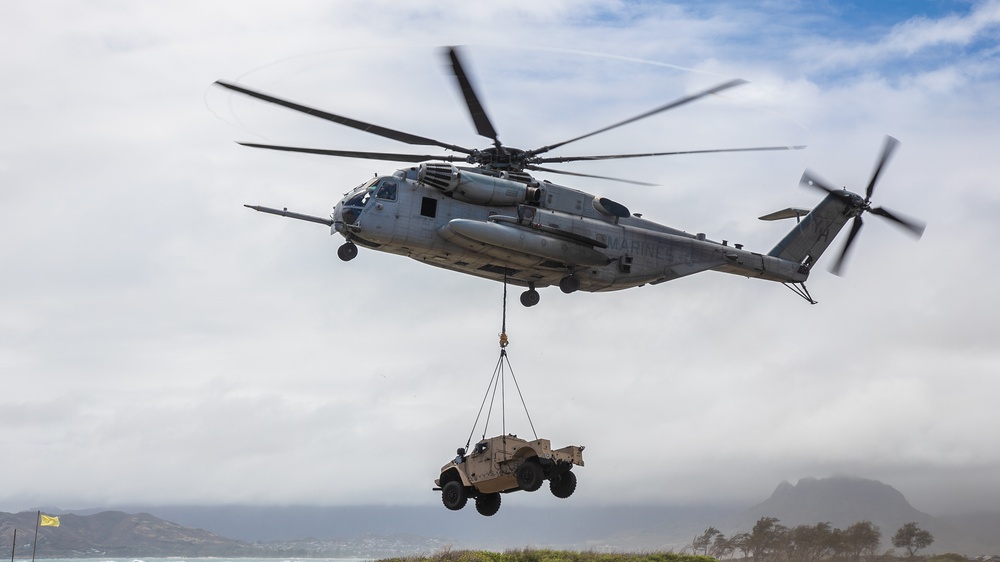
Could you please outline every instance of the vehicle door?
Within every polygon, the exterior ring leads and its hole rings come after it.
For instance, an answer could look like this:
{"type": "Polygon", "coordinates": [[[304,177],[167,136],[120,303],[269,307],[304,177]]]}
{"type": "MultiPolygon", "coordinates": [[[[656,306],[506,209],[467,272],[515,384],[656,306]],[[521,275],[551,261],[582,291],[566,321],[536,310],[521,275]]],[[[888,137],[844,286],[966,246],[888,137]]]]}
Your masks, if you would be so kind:
{"type": "Polygon", "coordinates": [[[472,452],[466,459],[467,467],[467,475],[472,483],[476,483],[491,478],[495,476],[494,461],[494,452],[490,441],[482,441],[475,446],[472,452]]]}

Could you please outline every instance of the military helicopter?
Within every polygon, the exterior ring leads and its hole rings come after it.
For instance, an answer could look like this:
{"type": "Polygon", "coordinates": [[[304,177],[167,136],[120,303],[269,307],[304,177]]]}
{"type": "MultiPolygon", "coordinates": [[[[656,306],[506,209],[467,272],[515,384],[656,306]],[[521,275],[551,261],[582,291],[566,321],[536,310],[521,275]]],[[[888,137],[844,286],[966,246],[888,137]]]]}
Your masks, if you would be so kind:
{"type": "Polygon", "coordinates": [[[519,301],[528,308],[540,302],[539,288],[557,285],[563,293],[611,291],[657,284],[709,270],[782,283],[810,303],[815,303],[804,285],[813,266],[850,218],[855,222],[831,271],[839,274],[866,212],[886,218],[920,238],[924,224],[870,204],[876,181],[899,142],[888,136],[864,195],[832,187],[806,170],[800,183],[826,191],[827,195],[813,210],[789,208],[759,218],[766,220],[798,218],[792,230],[767,253],[756,252],[646,220],[617,201],[533,177],[528,171],[535,171],[641,184],[635,181],[552,169],[540,164],[666,156],[682,154],[802,149],[780,146],[585,156],[542,156],[557,148],[664,112],[746,83],[738,79],[680,98],[633,117],[571,139],[528,150],[503,145],[462,64],[457,47],[444,50],[478,134],[492,140],[492,147],[473,149],[372,124],[313,108],[224,80],[215,83],[231,91],[409,145],[440,147],[457,154],[411,154],[310,148],[249,143],[240,145],[272,150],[411,163],[417,165],[372,179],[347,192],[327,218],[256,205],[244,205],[256,211],[327,225],[346,240],[337,253],[344,262],[356,258],[359,246],[403,256],[437,267],[525,287],[519,301]]]}

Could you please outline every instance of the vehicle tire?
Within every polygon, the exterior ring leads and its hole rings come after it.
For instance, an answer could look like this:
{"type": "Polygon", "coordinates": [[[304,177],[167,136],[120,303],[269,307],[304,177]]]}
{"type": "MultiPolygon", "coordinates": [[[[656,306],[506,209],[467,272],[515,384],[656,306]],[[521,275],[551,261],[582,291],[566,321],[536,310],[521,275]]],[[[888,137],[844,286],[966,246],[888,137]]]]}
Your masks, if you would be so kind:
{"type": "Polygon", "coordinates": [[[540,300],[540,296],[537,290],[530,290],[522,292],[520,296],[520,300],[521,304],[525,307],[531,307],[537,305],[540,300]]]}
{"type": "Polygon", "coordinates": [[[568,471],[550,479],[550,490],[555,497],[562,499],[570,497],[575,490],[577,484],[577,480],[575,475],[572,471],[568,471]]]}
{"type": "Polygon", "coordinates": [[[452,480],[446,483],[442,489],[442,499],[444,506],[450,510],[460,510],[467,504],[468,496],[464,487],[461,482],[452,480]]]}
{"type": "Polygon", "coordinates": [[[527,460],[516,470],[516,479],[519,486],[522,490],[530,492],[538,490],[541,486],[544,480],[544,474],[540,465],[535,460],[527,460]]]}
{"type": "Polygon", "coordinates": [[[353,259],[357,256],[359,252],[357,246],[353,243],[349,242],[342,245],[338,248],[338,257],[345,262],[353,259]]]}
{"type": "Polygon", "coordinates": [[[497,513],[501,504],[501,495],[498,493],[491,493],[489,494],[483,494],[477,497],[475,501],[476,510],[482,515],[488,517],[497,513]]]}
{"type": "Polygon", "coordinates": [[[561,291],[566,294],[570,294],[579,290],[581,283],[578,277],[574,275],[568,275],[559,280],[559,286],[561,291]]]}

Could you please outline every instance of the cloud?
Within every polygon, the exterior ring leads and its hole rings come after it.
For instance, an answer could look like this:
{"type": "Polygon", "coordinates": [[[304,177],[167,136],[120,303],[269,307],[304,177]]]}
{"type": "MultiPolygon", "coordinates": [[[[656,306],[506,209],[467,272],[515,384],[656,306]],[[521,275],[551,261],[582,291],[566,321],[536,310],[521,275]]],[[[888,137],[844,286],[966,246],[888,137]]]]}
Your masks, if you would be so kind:
{"type": "MultiPolygon", "coordinates": [[[[138,503],[353,503],[373,501],[359,482],[385,486],[384,503],[437,502],[427,489],[439,466],[468,438],[497,356],[502,286],[370,250],[343,264],[326,227],[260,215],[241,206],[250,202],[325,216],[345,191],[394,164],[273,153],[240,147],[233,141],[256,140],[348,149],[403,150],[383,139],[225,93],[209,84],[222,77],[371,122],[472,147],[489,144],[476,135],[437,51],[442,44],[462,44],[485,106],[506,144],[525,148],[565,140],[736,76],[752,82],[727,94],[568,146],[563,155],[807,143],[807,151],[581,163],[567,170],[661,183],[655,190],[582,178],[565,183],[613,198],[650,219],[766,252],[792,226],[755,219],[780,207],[816,205],[821,195],[796,187],[804,167],[849,189],[863,190],[886,132],[902,140],[872,202],[929,221],[919,244],[869,214],[845,278],[816,269],[808,286],[820,305],[810,306],[779,285],[711,273],[620,293],[567,295],[544,289],[540,306],[523,310],[512,287],[508,313],[511,363],[540,437],[588,446],[578,502],[757,502],[782,480],[847,472],[896,485],[921,509],[994,506],[990,428],[1000,427],[994,407],[998,305],[992,295],[996,160],[996,2],[976,4],[966,13],[906,18],[881,30],[833,39],[804,22],[834,28],[852,23],[790,3],[759,9],[732,4],[514,3],[483,5],[361,3],[231,6],[10,5],[2,8],[0,108],[7,132],[0,143],[0,369],[9,388],[0,399],[0,446],[21,462],[4,465],[0,508],[138,503]],[[370,459],[405,459],[403,473],[396,463],[357,464],[370,459]]],[[[529,434],[516,406],[508,410],[512,431],[529,434]]]]}
{"type": "Polygon", "coordinates": [[[914,64],[922,66],[923,61],[933,61],[929,64],[948,64],[957,62],[961,64],[964,55],[974,60],[979,53],[988,52],[995,47],[995,37],[1000,19],[1000,3],[993,0],[976,3],[966,14],[951,14],[936,18],[917,16],[898,23],[884,36],[876,36],[861,42],[833,39],[815,38],[814,44],[802,51],[828,72],[840,68],[855,68],[860,64],[887,64],[893,62],[906,68],[914,64]]]}

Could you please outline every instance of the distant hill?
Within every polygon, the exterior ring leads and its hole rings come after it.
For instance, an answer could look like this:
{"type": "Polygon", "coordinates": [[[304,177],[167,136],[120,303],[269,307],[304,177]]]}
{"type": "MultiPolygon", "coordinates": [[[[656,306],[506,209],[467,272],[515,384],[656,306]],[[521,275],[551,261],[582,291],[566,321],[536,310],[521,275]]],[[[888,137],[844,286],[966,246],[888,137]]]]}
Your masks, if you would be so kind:
{"type": "Polygon", "coordinates": [[[208,529],[217,534],[253,543],[278,541],[288,543],[307,537],[344,540],[373,535],[383,536],[402,535],[425,537],[459,548],[498,548],[531,546],[560,548],[600,546],[607,537],[661,523],[685,528],[678,540],[689,540],[689,531],[730,516],[734,510],[701,507],[645,506],[585,506],[573,503],[572,499],[545,507],[530,507],[519,504],[515,493],[505,500],[499,513],[489,518],[480,516],[471,505],[459,512],[449,511],[438,503],[425,506],[261,506],[236,505],[220,506],[131,506],[120,508],[130,511],[147,511],[183,525],[208,529]]]}
{"type": "Polygon", "coordinates": [[[936,540],[928,550],[932,552],[955,552],[968,555],[990,554],[991,548],[977,539],[972,533],[961,530],[944,521],[915,509],[898,490],[886,484],[873,480],[840,476],[821,479],[804,477],[794,485],[783,481],[767,500],[747,510],[727,525],[731,530],[749,531],[760,517],[768,516],[777,518],[787,527],[828,522],[835,528],[844,528],[858,521],[870,521],[879,527],[882,533],[883,551],[891,547],[891,536],[907,522],[916,522],[921,528],[930,531],[936,540]]]}
{"type": "Polygon", "coordinates": [[[884,536],[887,532],[893,532],[907,522],[916,522],[923,528],[936,523],[934,518],[912,507],[902,494],[893,487],[874,480],[849,477],[833,477],[824,479],[802,478],[795,486],[786,481],[781,483],[767,500],[746,510],[735,523],[742,528],[750,528],[760,517],[767,516],[777,517],[785,526],[828,522],[835,527],[843,528],[859,521],[870,521],[881,527],[884,536]]]}
{"type": "MultiPolygon", "coordinates": [[[[163,520],[146,513],[130,514],[119,511],[106,511],[90,515],[60,514],[60,527],[39,527],[36,555],[40,557],[83,557],[176,556],[197,557],[254,555],[253,549],[247,543],[222,537],[201,529],[193,529],[163,520]]],[[[14,529],[17,529],[17,553],[31,555],[37,512],[23,512],[16,514],[0,513],[0,542],[5,552],[10,552],[14,529]]]]}
{"type": "Polygon", "coordinates": [[[700,526],[695,527],[696,520],[667,520],[615,534],[601,544],[628,550],[672,548],[678,550],[689,544],[693,538],[711,526],[721,530],[727,536],[750,531],[760,517],[776,517],[783,526],[790,527],[828,522],[835,528],[844,529],[858,521],[870,521],[879,527],[882,535],[882,551],[890,550],[892,535],[907,522],[916,522],[921,528],[931,532],[936,540],[926,552],[935,553],[953,552],[971,556],[997,554],[1000,532],[1000,516],[985,514],[945,520],[933,517],[914,508],[898,490],[879,481],[850,477],[804,478],[794,485],[788,482],[780,483],[767,500],[739,513],[720,514],[715,520],[701,520],[700,526]]]}
{"type": "MultiPolygon", "coordinates": [[[[825,522],[842,529],[864,519],[880,526],[884,551],[889,549],[892,533],[911,520],[934,535],[935,541],[925,553],[955,552],[971,556],[1000,553],[1000,513],[935,518],[912,507],[899,491],[880,482],[858,478],[835,477],[822,479],[804,478],[794,485],[783,481],[765,501],[746,510],[698,506],[597,506],[563,502],[544,507],[528,507],[512,496],[496,516],[484,518],[470,508],[454,513],[439,506],[133,506],[112,510],[88,510],[61,515],[61,528],[40,528],[38,556],[43,558],[66,557],[182,557],[381,558],[434,553],[446,548],[499,550],[529,547],[608,551],[680,551],[711,525],[729,535],[750,530],[760,517],[774,517],[787,527],[825,522]]],[[[18,529],[18,558],[29,557],[36,512],[0,515],[0,552],[9,552],[14,526],[18,529]]]]}

